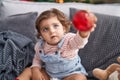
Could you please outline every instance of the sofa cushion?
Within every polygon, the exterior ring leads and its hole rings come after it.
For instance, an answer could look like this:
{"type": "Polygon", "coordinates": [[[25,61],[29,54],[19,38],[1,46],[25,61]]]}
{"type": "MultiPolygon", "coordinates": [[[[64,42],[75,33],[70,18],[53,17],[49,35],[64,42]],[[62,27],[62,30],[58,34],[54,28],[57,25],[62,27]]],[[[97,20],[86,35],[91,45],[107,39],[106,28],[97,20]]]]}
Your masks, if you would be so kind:
{"type": "MultiPolygon", "coordinates": [[[[97,26],[94,32],[92,32],[89,38],[89,40],[87,44],[84,48],[79,50],[79,54],[81,58],[82,62],[82,63],[86,69],[88,73],[88,78],[94,78],[93,74],[92,76],[92,71],[93,69],[98,67],[99,68],[104,69],[109,65],[113,63],[117,63],[117,60],[116,60],[119,55],[120,57],[120,30],[119,32],[120,28],[120,17],[107,15],[103,14],[95,13],[95,15],[96,15],[98,19],[97,24],[97,26]]],[[[75,8],[70,8],[70,17],[72,20],[72,17],[76,11],[80,10],[75,8]]]]}
{"type": "Polygon", "coordinates": [[[3,2],[2,2],[5,9],[4,10],[5,14],[3,15],[7,16],[17,14],[25,13],[33,11],[38,12],[38,14],[39,14],[44,11],[52,8],[56,8],[62,11],[68,16],[69,16],[69,9],[68,5],[61,4],[57,3],[41,2],[30,2],[26,1],[12,0],[3,0],[3,2]]]}
{"type": "Polygon", "coordinates": [[[14,0],[2,0],[3,5],[5,9],[4,10],[5,13],[3,14],[6,16],[17,14],[25,13],[28,12],[35,11],[39,13],[40,13],[48,9],[52,8],[56,8],[62,11],[69,17],[69,8],[72,7],[82,9],[89,9],[95,12],[101,13],[114,15],[119,16],[120,16],[119,13],[120,15],[120,5],[108,4],[97,4],[99,5],[93,4],[79,3],[67,2],[63,4],[56,3],[52,2],[32,2],[28,1],[14,0]]]}
{"type": "Polygon", "coordinates": [[[1,0],[0,1],[0,20],[2,18],[3,14],[3,5],[1,0]]]}
{"type": "Polygon", "coordinates": [[[28,13],[20,14],[12,15],[2,19],[1,21],[0,19],[0,32],[4,31],[9,30],[20,33],[30,38],[35,42],[36,41],[35,34],[35,21],[37,17],[37,12],[30,12],[28,13]]]}

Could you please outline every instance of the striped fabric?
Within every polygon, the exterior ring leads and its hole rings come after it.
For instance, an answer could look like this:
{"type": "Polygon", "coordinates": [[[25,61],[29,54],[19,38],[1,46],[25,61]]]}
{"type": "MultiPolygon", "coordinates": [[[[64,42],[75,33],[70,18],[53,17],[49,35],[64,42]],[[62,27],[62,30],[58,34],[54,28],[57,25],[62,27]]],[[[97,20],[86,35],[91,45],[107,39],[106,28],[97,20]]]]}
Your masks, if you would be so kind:
{"type": "Polygon", "coordinates": [[[33,50],[34,45],[32,41],[33,40],[31,40],[28,38],[20,34],[10,31],[2,31],[4,32],[0,32],[0,80],[14,80],[16,76],[20,74],[21,71],[26,67],[31,65],[32,59],[34,54],[34,50],[33,50]]]}

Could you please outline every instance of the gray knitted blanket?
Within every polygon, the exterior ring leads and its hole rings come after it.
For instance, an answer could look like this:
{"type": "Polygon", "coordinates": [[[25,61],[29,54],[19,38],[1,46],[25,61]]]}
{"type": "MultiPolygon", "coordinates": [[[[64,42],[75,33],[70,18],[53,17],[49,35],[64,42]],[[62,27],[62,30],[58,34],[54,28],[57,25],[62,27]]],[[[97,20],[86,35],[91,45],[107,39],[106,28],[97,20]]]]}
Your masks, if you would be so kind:
{"type": "Polygon", "coordinates": [[[31,39],[28,38],[20,34],[10,31],[3,31],[5,32],[0,32],[0,80],[14,80],[17,75],[19,75],[24,68],[31,65],[32,60],[34,53],[34,45],[31,39]]]}
{"type": "Polygon", "coordinates": [[[91,34],[87,45],[86,45],[84,49],[81,49],[79,52],[80,57],[81,55],[82,63],[85,67],[89,75],[88,76],[89,78],[93,78],[92,71],[93,69],[97,67],[103,69],[104,69],[109,66],[109,65],[113,63],[117,63],[116,57],[120,56],[120,17],[111,16],[107,15],[96,14],[96,15],[98,18],[96,30],[91,34]]]}

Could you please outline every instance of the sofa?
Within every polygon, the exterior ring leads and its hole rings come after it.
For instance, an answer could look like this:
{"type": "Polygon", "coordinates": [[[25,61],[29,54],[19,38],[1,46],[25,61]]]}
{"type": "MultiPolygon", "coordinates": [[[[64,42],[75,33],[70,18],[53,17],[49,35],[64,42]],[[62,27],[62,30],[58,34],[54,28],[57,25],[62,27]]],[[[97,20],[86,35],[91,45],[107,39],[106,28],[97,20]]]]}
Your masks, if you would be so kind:
{"type": "MultiPolygon", "coordinates": [[[[98,80],[93,76],[92,71],[95,68],[99,68],[104,69],[109,65],[113,63],[118,63],[116,59],[120,54],[120,4],[116,3],[112,4],[94,4],[78,3],[72,2],[64,3],[44,2],[30,2],[14,0],[1,0],[0,3],[0,80],[13,80],[17,76],[23,71],[25,67],[27,67],[31,65],[34,54],[34,46],[37,40],[36,35],[35,25],[35,21],[38,15],[43,11],[52,8],[56,8],[64,12],[67,17],[72,21],[72,17],[76,11],[83,9],[88,9],[94,13],[97,17],[98,18],[97,25],[97,26],[94,32],[92,32],[89,38],[88,42],[84,48],[79,50],[79,54],[81,58],[83,66],[85,67],[87,72],[88,72],[88,77],[87,75],[88,80],[98,80]]],[[[75,28],[71,24],[71,32],[76,32],[75,28]]]]}

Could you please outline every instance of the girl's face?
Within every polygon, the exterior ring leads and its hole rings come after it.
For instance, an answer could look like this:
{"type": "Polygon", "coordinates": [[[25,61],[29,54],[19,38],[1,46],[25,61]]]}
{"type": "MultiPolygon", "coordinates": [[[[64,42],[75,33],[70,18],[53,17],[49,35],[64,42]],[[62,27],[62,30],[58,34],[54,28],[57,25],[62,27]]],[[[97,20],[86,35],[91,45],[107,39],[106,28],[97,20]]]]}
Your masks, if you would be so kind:
{"type": "Polygon", "coordinates": [[[43,20],[40,25],[40,30],[42,37],[47,43],[51,45],[55,45],[59,43],[59,42],[62,38],[65,32],[66,32],[65,28],[60,22],[55,15],[54,17],[52,17],[48,19],[43,20]]]}

